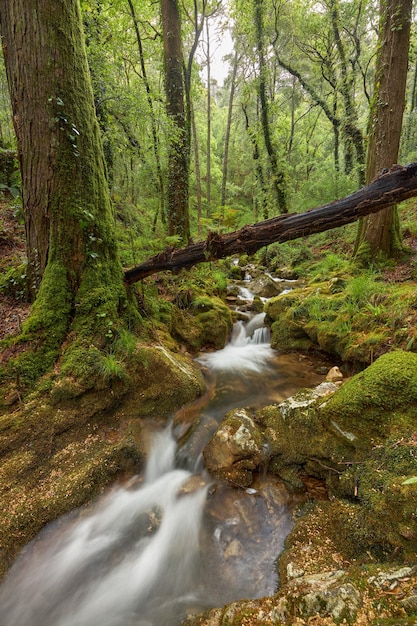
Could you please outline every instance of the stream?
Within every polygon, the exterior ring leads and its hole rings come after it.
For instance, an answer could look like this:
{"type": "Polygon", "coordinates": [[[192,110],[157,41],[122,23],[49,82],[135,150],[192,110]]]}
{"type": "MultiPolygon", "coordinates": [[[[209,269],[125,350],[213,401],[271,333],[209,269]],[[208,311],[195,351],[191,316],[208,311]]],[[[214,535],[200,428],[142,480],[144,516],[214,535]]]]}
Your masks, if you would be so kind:
{"type": "MultiPolygon", "coordinates": [[[[251,488],[239,489],[219,484],[204,469],[202,451],[221,419],[232,408],[245,406],[258,407],[281,401],[302,388],[319,384],[323,378],[308,359],[298,355],[280,354],[270,348],[268,331],[263,325],[263,314],[248,314],[248,320],[235,323],[230,343],[222,350],[202,355],[197,359],[204,371],[211,391],[205,399],[178,412],[169,426],[162,430],[155,426],[146,467],[142,475],[112,489],[96,502],[49,525],[23,550],[0,589],[0,626],[176,626],[186,615],[247,597],[255,598],[273,594],[277,587],[276,559],[292,526],[291,502],[283,486],[262,467],[251,488]],[[179,447],[177,441],[184,438],[187,442],[179,447]]],[[[248,300],[253,296],[246,290],[242,295],[248,300]]]]}

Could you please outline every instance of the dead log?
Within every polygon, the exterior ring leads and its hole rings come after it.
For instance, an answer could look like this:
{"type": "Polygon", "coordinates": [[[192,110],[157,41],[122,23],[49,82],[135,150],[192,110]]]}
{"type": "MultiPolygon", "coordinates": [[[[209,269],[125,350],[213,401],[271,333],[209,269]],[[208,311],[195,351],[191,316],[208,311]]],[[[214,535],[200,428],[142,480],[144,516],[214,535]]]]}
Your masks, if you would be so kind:
{"type": "Polygon", "coordinates": [[[205,241],[194,243],[182,249],[171,248],[124,272],[124,282],[129,285],[154,273],[167,270],[177,270],[190,267],[198,263],[243,253],[252,254],[261,248],[275,242],[280,243],[338,227],[351,223],[366,215],[374,213],[406,199],[417,195],[417,162],[404,166],[396,166],[382,173],[370,184],[344,198],[300,214],[295,213],[282,215],[257,223],[245,226],[240,230],[225,234],[210,233],[205,241]]]}

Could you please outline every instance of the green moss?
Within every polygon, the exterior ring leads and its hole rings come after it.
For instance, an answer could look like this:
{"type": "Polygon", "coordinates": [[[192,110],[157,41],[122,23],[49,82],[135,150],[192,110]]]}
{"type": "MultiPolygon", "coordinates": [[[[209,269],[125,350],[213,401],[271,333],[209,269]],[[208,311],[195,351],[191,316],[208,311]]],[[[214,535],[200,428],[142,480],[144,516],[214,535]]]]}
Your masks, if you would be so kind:
{"type": "Polygon", "coordinates": [[[384,545],[391,545],[393,550],[397,550],[397,558],[414,559],[417,549],[417,508],[416,501],[417,489],[416,485],[403,485],[404,479],[416,470],[414,431],[408,431],[402,430],[402,439],[394,438],[388,439],[384,444],[373,449],[363,464],[356,469],[355,478],[358,485],[358,496],[361,506],[358,512],[358,519],[361,526],[368,529],[369,534],[373,533],[374,541],[384,545]]]}
{"type": "Polygon", "coordinates": [[[370,364],[377,358],[394,347],[406,350],[417,351],[414,328],[417,322],[415,311],[415,288],[406,284],[387,287],[381,280],[379,275],[371,270],[350,279],[344,278],[335,291],[335,278],[325,282],[322,281],[271,299],[265,306],[266,315],[265,322],[271,327],[273,348],[293,349],[315,347],[338,356],[345,361],[354,361],[364,364],[370,364]],[[311,345],[306,341],[306,337],[311,340],[311,345]]]}
{"type": "Polygon", "coordinates": [[[0,278],[0,291],[6,295],[11,296],[17,300],[27,300],[29,296],[29,291],[27,281],[27,269],[26,264],[22,264],[16,267],[13,267],[7,271],[0,278]]]}
{"type": "Polygon", "coordinates": [[[217,297],[199,296],[192,300],[189,310],[176,309],[173,313],[172,318],[172,332],[173,336],[183,342],[193,351],[197,351],[204,347],[213,347],[217,349],[223,348],[232,329],[232,315],[230,309],[217,297]]]}
{"type": "Polygon", "coordinates": [[[71,307],[71,294],[65,268],[59,263],[50,263],[45,271],[37,299],[32,306],[30,317],[22,324],[22,331],[20,335],[12,339],[16,356],[12,356],[7,365],[7,373],[16,380],[19,388],[24,390],[31,387],[45,372],[52,368],[58,357],[63,342],[69,327],[71,307]]]}
{"type": "Polygon", "coordinates": [[[320,413],[327,423],[336,422],[341,429],[352,433],[358,438],[354,445],[361,446],[362,437],[386,438],[390,432],[400,428],[407,422],[413,423],[417,416],[417,355],[413,353],[395,351],[382,356],[372,365],[346,382],[325,404],[320,413]],[[402,412],[402,419],[397,418],[402,412]]]}
{"type": "MultiPolygon", "coordinates": [[[[89,378],[93,372],[97,372],[98,367],[98,363],[101,357],[100,351],[94,345],[84,345],[79,341],[74,341],[65,352],[62,358],[61,367],[61,373],[63,377],[71,376],[76,378],[82,383],[87,383],[89,378]]],[[[90,380],[91,384],[93,384],[93,380],[90,380]]]]}

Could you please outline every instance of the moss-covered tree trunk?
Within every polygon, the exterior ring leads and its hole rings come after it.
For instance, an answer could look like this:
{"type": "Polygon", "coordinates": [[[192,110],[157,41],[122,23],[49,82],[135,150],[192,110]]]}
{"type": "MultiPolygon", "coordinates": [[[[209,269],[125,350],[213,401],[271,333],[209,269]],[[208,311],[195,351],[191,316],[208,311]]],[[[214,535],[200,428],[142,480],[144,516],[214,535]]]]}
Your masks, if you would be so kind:
{"type": "Polygon", "coordinates": [[[271,176],[277,204],[280,213],[288,213],[287,191],[284,173],[279,166],[275,147],[272,140],[270,125],[269,105],[267,96],[266,75],[266,67],[263,38],[264,34],[264,28],[263,19],[264,11],[263,0],[254,0],[254,14],[256,45],[256,49],[258,58],[259,70],[258,89],[261,108],[261,121],[265,145],[269,160],[271,171],[271,176]]]}
{"type": "Polygon", "coordinates": [[[167,193],[169,234],[178,236],[181,243],[186,243],[189,239],[190,235],[188,185],[189,181],[189,149],[188,140],[189,134],[187,130],[184,99],[183,64],[180,14],[177,0],[161,0],[161,11],[164,46],[164,65],[167,114],[171,122],[168,156],[168,188],[167,193]]]}
{"type": "MultiPolygon", "coordinates": [[[[370,115],[370,130],[367,161],[366,178],[368,185],[382,169],[389,168],[397,162],[399,149],[405,98],[410,32],[412,0],[380,0],[380,25],[374,91],[370,115]]],[[[403,250],[397,206],[391,206],[378,213],[368,216],[360,222],[356,245],[356,255],[367,263],[380,255],[390,258],[398,256],[403,250]]]]}
{"type": "Polygon", "coordinates": [[[56,361],[62,342],[71,330],[73,338],[88,342],[96,335],[101,343],[112,336],[122,300],[125,296],[122,281],[122,271],[116,248],[113,215],[105,172],[105,167],[84,43],[79,0],[0,0],[0,24],[6,68],[13,109],[13,119],[18,142],[27,243],[28,273],[36,298],[20,339],[31,346],[30,353],[13,360],[17,377],[34,380],[56,361]]]}

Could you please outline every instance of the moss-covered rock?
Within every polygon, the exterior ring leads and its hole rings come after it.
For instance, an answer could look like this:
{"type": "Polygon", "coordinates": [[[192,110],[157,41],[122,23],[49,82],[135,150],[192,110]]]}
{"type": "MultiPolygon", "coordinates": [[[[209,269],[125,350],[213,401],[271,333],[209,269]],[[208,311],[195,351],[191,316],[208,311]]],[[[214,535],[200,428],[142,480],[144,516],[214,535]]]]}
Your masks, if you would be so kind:
{"type": "Polygon", "coordinates": [[[337,391],[337,386],[333,383],[323,383],[313,390],[303,390],[278,405],[273,405],[260,410],[257,415],[257,419],[264,427],[264,435],[268,443],[270,458],[268,470],[280,476],[292,490],[305,485],[300,477],[306,475],[325,480],[331,490],[338,484],[338,477],[340,473],[340,465],[355,456],[355,452],[349,440],[337,433],[332,432],[322,419],[319,408],[321,399],[337,391]]]}
{"type": "Polygon", "coordinates": [[[335,431],[350,433],[352,444],[356,449],[368,450],[374,445],[388,438],[390,434],[399,433],[403,430],[417,426],[417,355],[409,352],[395,351],[382,356],[371,365],[348,381],[321,407],[320,414],[327,426],[335,431]]]}
{"type": "Polygon", "coordinates": [[[383,354],[395,348],[415,351],[416,335],[414,313],[415,286],[409,285],[396,286],[388,291],[383,283],[371,274],[362,273],[356,277],[334,276],[324,281],[312,282],[304,288],[295,288],[290,292],[271,299],[265,306],[266,316],[265,321],[271,327],[272,335],[271,345],[275,348],[290,349],[306,349],[314,347],[335,355],[343,360],[367,365],[383,354]]]}
{"type": "Polygon", "coordinates": [[[173,312],[172,319],[172,327],[171,331],[174,338],[184,343],[193,352],[197,352],[204,347],[219,349],[224,347],[231,332],[233,323],[230,309],[220,298],[204,296],[199,296],[193,300],[189,308],[185,310],[177,309],[173,312]]]}
{"type": "Polygon", "coordinates": [[[266,407],[259,412],[257,418],[263,424],[271,455],[269,471],[276,473],[295,491],[307,482],[305,477],[310,476],[324,481],[330,496],[348,499],[338,518],[334,507],[334,525],[340,543],[342,537],[349,537],[350,549],[345,544],[344,551],[351,558],[353,554],[371,552],[384,559],[395,551],[398,558],[414,558],[417,553],[417,522],[414,495],[416,484],[403,484],[406,478],[417,474],[417,466],[414,452],[417,421],[417,355],[398,351],[381,356],[372,366],[355,376],[329,397],[320,400],[311,390],[302,392],[277,406],[266,407]]]}

